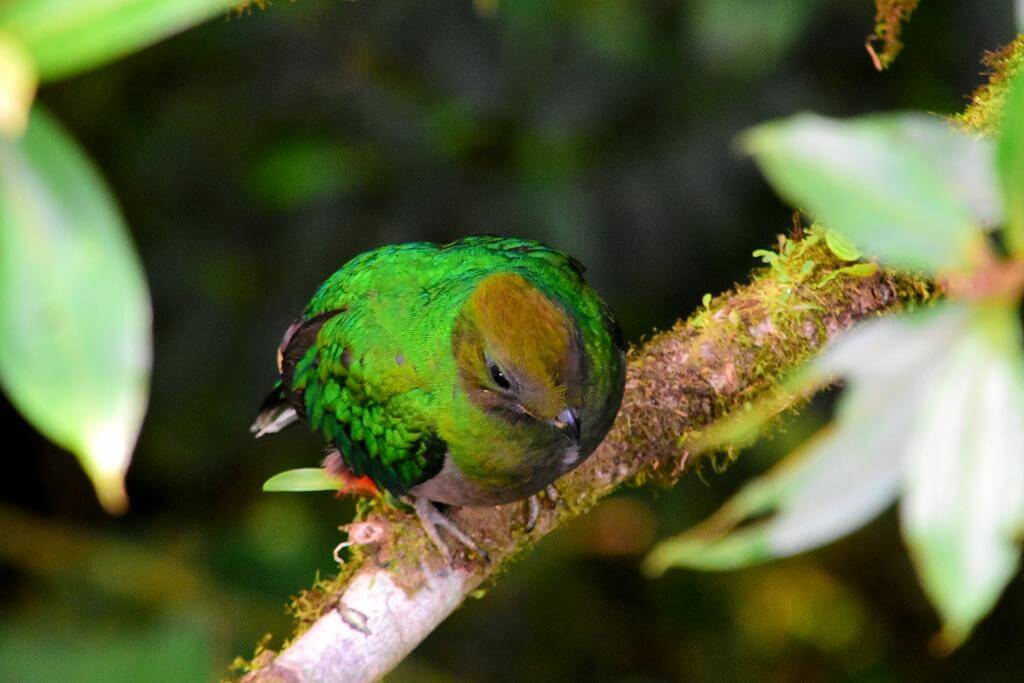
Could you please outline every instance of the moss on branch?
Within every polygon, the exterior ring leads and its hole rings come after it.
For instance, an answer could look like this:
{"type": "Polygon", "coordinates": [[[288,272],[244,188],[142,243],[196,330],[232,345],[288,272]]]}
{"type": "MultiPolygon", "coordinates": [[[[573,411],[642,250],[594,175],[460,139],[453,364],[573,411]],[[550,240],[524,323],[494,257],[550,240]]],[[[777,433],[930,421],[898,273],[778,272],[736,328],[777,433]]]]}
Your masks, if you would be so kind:
{"type": "Polygon", "coordinates": [[[965,128],[980,135],[995,136],[1001,124],[1003,103],[1008,85],[1024,64],[1024,33],[1005,46],[984,56],[982,61],[987,69],[988,81],[973,92],[970,98],[970,105],[955,119],[965,128]]]}

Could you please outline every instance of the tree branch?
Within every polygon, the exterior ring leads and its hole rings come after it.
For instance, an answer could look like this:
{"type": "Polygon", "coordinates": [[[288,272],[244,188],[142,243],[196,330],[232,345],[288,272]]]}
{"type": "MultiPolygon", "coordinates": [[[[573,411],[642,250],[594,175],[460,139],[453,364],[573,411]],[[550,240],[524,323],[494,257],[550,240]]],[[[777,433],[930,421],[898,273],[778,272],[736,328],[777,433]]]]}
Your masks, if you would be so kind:
{"type": "MultiPolygon", "coordinates": [[[[320,582],[295,600],[296,636],[278,653],[268,650],[256,653],[244,681],[368,681],[378,679],[401,661],[481,583],[552,530],[584,512],[622,485],[673,484],[694,462],[692,435],[768,393],[781,378],[802,363],[830,338],[861,319],[929,298],[929,285],[896,274],[879,272],[865,278],[852,275],[814,235],[796,242],[781,239],[777,265],[755,272],[750,283],[717,297],[688,320],[654,336],[630,353],[624,404],[610,433],[594,454],[576,470],[556,482],[557,500],[546,500],[535,529],[525,532],[526,504],[452,510],[453,519],[490,553],[489,565],[459,555],[448,568],[423,533],[415,516],[379,505],[368,506],[359,520],[348,525],[348,557],[336,578],[320,582]]],[[[799,399],[794,397],[772,404],[781,413],[799,399]]]]}

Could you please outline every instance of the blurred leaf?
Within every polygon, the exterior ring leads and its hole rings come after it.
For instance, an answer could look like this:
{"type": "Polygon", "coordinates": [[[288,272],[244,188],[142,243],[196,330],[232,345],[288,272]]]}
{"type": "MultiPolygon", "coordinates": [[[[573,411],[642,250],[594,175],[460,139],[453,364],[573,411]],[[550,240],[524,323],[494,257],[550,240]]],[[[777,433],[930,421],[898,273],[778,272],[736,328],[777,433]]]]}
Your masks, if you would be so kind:
{"type": "Polygon", "coordinates": [[[733,582],[741,586],[730,628],[750,644],[744,650],[773,658],[785,657],[789,647],[812,648],[820,653],[854,655],[872,647],[872,642],[880,633],[878,619],[874,617],[864,594],[855,583],[810,560],[791,562],[749,573],[733,582]]]}
{"type": "Polygon", "coordinates": [[[235,4],[234,0],[21,0],[17,2],[0,3],[0,30],[17,37],[26,47],[35,61],[41,78],[47,80],[65,77],[95,67],[148,45],[226,11],[235,4]]]}
{"type": "Polygon", "coordinates": [[[899,462],[895,455],[901,419],[907,419],[902,405],[884,414],[884,423],[868,425],[861,421],[821,433],[803,451],[789,457],[767,475],[747,485],[712,517],[693,530],[661,543],[652,551],[644,566],[649,573],[658,574],[673,566],[718,570],[737,568],[804,551],[826,543],[853,531],[878,514],[895,499],[899,482],[899,462]],[[758,517],[771,513],[770,521],[740,526],[758,517]]]}
{"type": "Polygon", "coordinates": [[[128,621],[95,609],[91,613],[81,614],[65,601],[59,601],[46,594],[34,601],[35,610],[27,616],[5,617],[0,623],[0,658],[4,663],[4,681],[107,683],[114,681],[194,681],[217,680],[222,663],[217,661],[215,615],[210,613],[208,605],[198,601],[190,606],[188,611],[167,611],[128,621]],[[40,655],[43,647],[50,649],[48,654],[40,655]]]}
{"type": "Polygon", "coordinates": [[[16,136],[22,134],[28,122],[28,117],[37,86],[37,76],[34,64],[22,45],[14,38],[0,30],[0,135],[16,136]]]}
{"type": "Polygon", "coordinates": [[[808,210],[816,218],[890,265],[933,273],[966,264],[969,245],[980,239],[976,225],[992,221],[999,213],[991,173],[990,150],[984,143],[955,130],[939,119],[920,115],[873,116],[841,122],[808,113],[755,128],[744,136],[744,142],[776,189],[789,201],[808,210]]]}
{"type": "Polygon", "coordinates": [[[958,645],[970,632],[976,623],[990,610],[1017,568],[1020,552],[1017,542],[1024,527],[1024,370],[1022,366],[1020,325],[1014,308],[994,305],[979,309],[971,326],[941,365],[941,375],[934,387],[925,397],[921,412],[909,435],[909,445],[905,460],[905,494],[901,509],[903,530],[926,592],[939,609],[945,623],[944,636],[948,645],[958,645]]]}
{"type": "Polygon", "coordinates": [[[886,317],[863,322],[835,340],[813,364],[808,374],[820,381],[826,377],[847,379],[851,387],[857,384],[892,383],[896,386],[905,379],[905,375],[925,372],[954,344],[971,322],[971,308],[964,305],[949,303],[916,314],[886,317]]]}
{"type": "MultiPolygon", "coordinates": [[[[672,565],[716,570],[734,568],[800,552],[827,543],[858,528],[895,500],[900,478],[899,452],[904,444],[902,436],[920,388],[913,380],[919,369],[916,363],[898,368],[899,374],[885,382],[851,383],[841,399],[838,417],[833,427],[822,431],[799,452],[788,457],[767,475],[747,485],[704,524],[656,547],[647,561],[647,570],[659,574],[672,565]],[[746,522],[771,512],[772,518],[734,530],[746,522]]],[[[860,327],[841,340],[838,353],[867,365],[879,346],[900,346],[918,331],[916,327],[893,325],[891,319],[860,327]]],[[[805,376],[813,382],[814,372],[805,376]]]]}
{"type": "Polygon", "coordinates": [[[308,137],[297,137],[276,143],[261,153],[246,174],[246,184],[255,199],[268,207],[279,210],[289,210],[318,199],[351,192],[364,183],[374,171],[374,161],[367,152],[334,140],[308,137]]]}
{"type": "Polygon", "coordinates": [[[452,98],[440,101],[431,105],[424,111],[422,124],[432,143],[440,153],[450,157],[457,157],[471,152],[482,144],[486,144],[487,131],[480,115],[473,106],[462,100],[452,98]]]}
{"type": "Polygon", "coordinates": [[[1012,252],[1018,256],[1024,256],[1024,73],[1016,76],[1008,89],[1004,106],[1003,120],[997,148],[997,162],[1003,198],[1007,213],[1005,230],[1007,243],[1012,252]]]}
{"type": "Polygon", "coordinates": [[[123,480],[145,411],[151,353],[150,302],[142,270],[116,206],[97,171],[56,121],[35,107],[25,136],[19,141],[0,141],[0,348],[0,381],[13,403],[42,433],[78,456],[106,509],[117,512],[126,506],[123,480]]]}
{"type": "Polygon", "coordinates": [[[750,78],[775,69],[781,59],[801,37],[816,13],[825,6],[824,0],[805,0],[799,3],[788,0],[760,0],[755,11],[751,11],[747,0],[700,0],[682,4],[682,10],[688,14],[685,25],[693,33],[689,37],[701,59],[703,68],[714,72],[750,78]]]}
{"type": "MultiPolygon", "coordinates": [[[[921,316],[878,319],[859,326],[835,342],[799,381],[807,386],[819,385],[827,378],[843,376],[850,380],[840,399],[835,422],[765,476],[747,485],[713,516],[693,530],[660,544],[650,555],[645,566],[654,574],[673,566],[713,569],[734,568],[793,554],[825,544],[862,526],[895,500],[902,474],[901,456],[906,447],[908,429],[922,397],[928,393],[934,379],[928,365],[941,358],[965,326],[968,316],[962,307],[950,306],[921,316]],[[748,523],[766,514],[773,515],[766,520],[748,523]]],[[[802,388],[793,383],[791,392],[801,394],[802,388]]]]}
{"type": "Polygon", "coordinates": [[[746,486],[700,527],[659,545],[647,560],[647,569],[656,573],[677,565],[715,570],[742,566],[810,549],[851,531],[879,512],[895,496],[903,481],[904,498],[901,509],[904,533],[925,589],[943,617],[945,642],[952,647],[962,641],[992,606],[1017,569],[1020,552],[1017,542],[1024,527],[1024,363],[1020,325],[1015,308],[1000,304],[949,304],[923,314],[870,321],[842,336],[800,379],[812,386],[831,376],[848,380],[832,425],[766,476],[746,486]]]}
{"type": "Polygon", "coordinates": [[[610,62],[625,64],[632,64],[641,60],[650,52],[653,41],[651,35],[653,27],[650,20],[650,14],[645,11],[642,5],[614,0],[592,0],[589,2],[573,5],[575,16],[574,26],[580,32],[581,44],[610,62]]]}
{"type": "Polygon", "coordinates": [[[335,491],[343,489],[344,482],[340,479],[329,474],[322,468],[299,468],[278,473],[266,481],[263,486],[263,492],[298,492],[335,491]]]}
{"type": "Polygon", "coordinates": [[[580,134],[550,126],[523,132],[515,142],[515,165],[524,179],[538,187],[558,186],[568,182],[586,168],[590,151],[590,146],[587,140],[580,134]]]}

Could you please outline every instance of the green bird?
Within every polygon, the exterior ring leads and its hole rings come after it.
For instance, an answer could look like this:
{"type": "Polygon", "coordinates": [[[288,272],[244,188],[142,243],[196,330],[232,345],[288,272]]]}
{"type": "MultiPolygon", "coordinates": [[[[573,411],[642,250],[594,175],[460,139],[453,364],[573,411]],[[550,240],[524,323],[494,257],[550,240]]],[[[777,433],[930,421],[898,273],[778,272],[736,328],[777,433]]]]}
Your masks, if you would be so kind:
{"type": "Polygon", "coordinates": [[[475,544],[434,505],[487,506],[528,499],[586,460],[607,433],[621,404],[625,374],[625,348],[620,330],[605,302],[583,279],[584,268],[573,258],[534,241],[476,235],[443,245],[422,242],[385,246],[354,257],[321,285],[299,319],[288,327],[277,353],[280,378],[250,430],[260,437],[302,419],[323,436],[331,451],[323,465],[333,474],[350,482],[368,483],[412,504],[429,536],[445,557],[451,557],[437,527],[482,554],[475,544]]]}

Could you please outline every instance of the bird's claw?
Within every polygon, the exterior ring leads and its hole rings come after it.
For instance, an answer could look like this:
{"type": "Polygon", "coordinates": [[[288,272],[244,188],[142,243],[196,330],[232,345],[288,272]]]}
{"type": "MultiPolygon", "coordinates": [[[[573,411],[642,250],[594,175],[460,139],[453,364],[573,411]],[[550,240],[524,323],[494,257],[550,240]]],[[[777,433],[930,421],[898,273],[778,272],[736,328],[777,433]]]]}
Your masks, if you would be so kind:
{"type": "Polygon", "coordinates": [[[490,558],[487,552],[482,548],[467,534],[429,500],[423,497],[415,497],[413,501],[413,506],[425,532],[448,564],[452,565],[452,556],[449,547],[441,537],[439,529],[443,529],[456,540],[486,562],[490,563],[490,558]]]}
{"type": "MultiPolygon", "coordinates": [[[[527,533],[531,533],[535,528],[540,515],[540,501],[539,494],[535,494],[526,499],[527,507],[527,520],[523,530],[527,533]]],[[[554,486],[549,484],[544,490],[548,500],[552,503],[556,503],[559,499],[559,495],[554,486]]]]}
{"type": "Polygon", "coordinates": [[[545,492],[549,500],[553,503],[557,503],[560,499],[560,495],[554,484],[550,484],[545,487],[545,492]]]}
{"type": "Polygon", "coordinates": [[[538,496],[534,494],[527,499],[527,506],[528,514],[526,523],[523,530],[527,533],[533,532],[539,517],[540,507],[538,496]]]}

